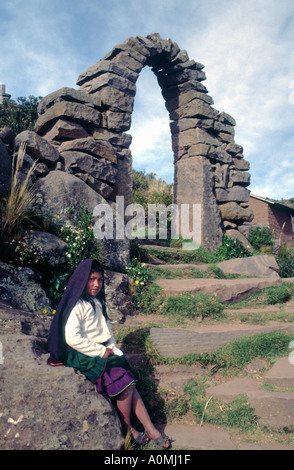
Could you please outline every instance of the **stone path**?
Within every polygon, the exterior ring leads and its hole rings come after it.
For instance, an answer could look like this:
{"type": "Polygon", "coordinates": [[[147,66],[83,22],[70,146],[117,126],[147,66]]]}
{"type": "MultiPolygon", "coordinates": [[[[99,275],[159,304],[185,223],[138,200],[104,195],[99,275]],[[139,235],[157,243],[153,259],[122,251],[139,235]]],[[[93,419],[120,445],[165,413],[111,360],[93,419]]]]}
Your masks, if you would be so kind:
{"type": "MultiPolygon", "coordinates": [[[[287,428],[289,432],[294,432],[294,358],[290,356],[281,358],[270,368],[267,360],[256,358],[246,367],[238,377],[230,378],[209,376],[208,371],[197,364],[190,366],[176,364],[172,366],[162,365],[155,367],[154,377],[158,386],[173,396],[185,396],[184,385],[187,381],[203,376],[210,385],[206,390],[207,401],[211,396],[228,404],[241,394],[246,393],[249,403],[254,409],[259,418],[259,425],[265,425],[268,429],[287,428]]],[[[226,312],[232,316],[232,322],[228,324],[191,323],[187,326],[174,328],[164,327],[150,327],[150,333],[153,344],[163,358],[175,358],[191,353],[211,352],[220,346],[243,336],[250,336],[264,332],[279,330],[294,336],[294,324],[271,321],[264,325],[242,324],[235,320],[235,314],[258,312],[280,312],[281,308],[290,314],[294,312],[294,299],[282,305],[272,305],[257,309],[236,310],[227,308],[226,312]]],[[[191,416],[166,423],[165,432],[174,440],[172,448],[194,450],[294,450],[294,444],[290,446],[271,440],[266,437],[259,443],[249,441],[241,435],[237,435],[219,426],[213,426],[203,422],[201,427],[191,416]]],[[[155,282],[163,289],[165,295],[178,294],[185,292],[193,293],[201,291],[218,296],[224,303],[254,291],[258,291],[266,287],[278,285],[285,281],[294,282],[294,279],[283,279],[269,274],[266,278],[259,278],[224,280],[220,279],[160,279],[155,282]]],[[[185,265],[163,265],[167,269],[198,269],[200,265],[185,265]]],[[[164,326],[159,315],[158,324],[164,326]]],[[[200,264],[202,270],[206,269],[200,264]]]]}
{"type": "Polygon", "coordinates": [[[232,325],[224,324],[226,325],[210,326],[189,327],[189,329],[181,328],[151,328],[150,331],[151,338],[156,348],[163,358],[173,357],[176,358],[191,353],[210,352],[227,343],[244,336],[251,336],[256,334],[278,330],[286,332],[294,332],[294,325],[285,325],[277,324],[269,326],[247,325],[238,324],[232,325]]]}
{"type": "Polygon", "coordinates": [[[282,280],[279,278],[260,278],[220,279],[208,279],[203,278],[199,279],[160,279],[155,281],[156,284],[160,286],[166,296],[171,295],[177,295],[183,293],[195,294],[199,292],[203,292],[209,295],[215,295],[223,302],[237,301],[241,300],[250,294],[255,292],[259,292],[264,288],[277,286],[282,284],[282,280]]]}

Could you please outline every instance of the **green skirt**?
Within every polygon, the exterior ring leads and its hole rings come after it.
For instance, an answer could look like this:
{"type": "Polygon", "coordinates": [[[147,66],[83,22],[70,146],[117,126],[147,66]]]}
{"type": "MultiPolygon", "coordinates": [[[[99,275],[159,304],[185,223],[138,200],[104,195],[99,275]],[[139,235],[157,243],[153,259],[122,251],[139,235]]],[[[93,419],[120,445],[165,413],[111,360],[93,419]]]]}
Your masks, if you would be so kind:
{"type": "Polygon", "coordinates": [[[116,372],[120,375],[125,374],[132,378],[132,383],[136,381],[130,365],[126,359],[124,355],[120,356],[113,355],[105,359],[98,356],[94,357],[90,357],[83,354],[75,350],[71,350],[68,354],[65,366],[72,367],[80,371],[84,375],[93,383],[97,383],[104,376],[110,377],[110,375],[116,372]]]}

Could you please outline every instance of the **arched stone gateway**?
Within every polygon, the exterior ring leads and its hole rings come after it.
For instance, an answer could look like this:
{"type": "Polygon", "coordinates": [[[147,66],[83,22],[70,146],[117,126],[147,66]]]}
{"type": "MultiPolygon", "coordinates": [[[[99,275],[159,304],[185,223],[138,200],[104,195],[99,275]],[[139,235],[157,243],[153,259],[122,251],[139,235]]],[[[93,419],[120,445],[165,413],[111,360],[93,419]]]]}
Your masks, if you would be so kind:
{"type": "MultiPolygon", "coordinates": [[[[243,148],[234,142],[234,132],[235,120],[230,116],[213,108],[213,101],[203,83],[205,79],[204,66],[190,59],[186,51],[179,48],[177,44],[169,39],[162,40],[157,33],[144,37],[132,37],[114,47],[112,51],[77,78],[78,89],[63,88],[45,97],[39,105],[39,117],[35,126],[35,132],[18,136],[19,140],[36,138],[47,141],[58,151],[45,161],[41,159],[36,187],[42,194],[42,188],[46,187],[43,196],[48,198],[48,187],[54,187],[54,180],[63,171],[61,187],[67,192],[69,201],[82,194],[70,194],[70,188],[80,193],[81,187],[75,184],[77,179],[94,193],[87,196],[91,204],[105,203],[114,208],[118,196],[124,196],[125,207],[132,202],[132,158],[130,150],[131,136],[126,133],[130,128],[136,90],[136,81],[143,67],[150,66],[157,78],[170,119],[171,138],[174,157],[174,201],[178,208],[183,204],[198,204],[201,209],[201,245],[212,251],[222,244],[223,230],[229,229],[240,235],[252,219],[252,212],[248,209],[250,176],[248,172],[249,164],[243,157],[243,148]]],[[[127,257],[126,240],[115,240],[107,242],[117,250],[118,261],[125,261],[127,257]]],[[[55,199],[63,197],[61,193],[55,194],[55,199]]],[[[189,220],[191,232],[193,220],[189,220]]],[[[53,196],[50,201],[52,208],[53,196]]]]}

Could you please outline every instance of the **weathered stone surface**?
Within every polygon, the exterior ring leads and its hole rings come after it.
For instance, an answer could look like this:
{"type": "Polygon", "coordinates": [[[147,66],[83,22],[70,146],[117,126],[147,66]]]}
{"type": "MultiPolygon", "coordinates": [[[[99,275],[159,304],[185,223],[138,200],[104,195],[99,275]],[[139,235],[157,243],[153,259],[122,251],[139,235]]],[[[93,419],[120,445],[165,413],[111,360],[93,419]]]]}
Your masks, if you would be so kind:
{"type": "Polygon", "coordinates": [[[107,141],[113,145],[122,147],[123,148],[127,148],[131,145],[132,139],[132,135],[121,132],[113,132],[109,130],[101,128],[97,128],[92,131],[92,136],[94,139],[103,140],[107,141]]]}
{"type": "Polygon", "coordinates": [[[134,98],[128,94],[115,88],[108,86],[103,88],[99,91],[99,95],[101,99],[103,105],[108,107],[114,110],[118,110],[132,113],[134,104],[134,98]]]}
{"type": "Polygon", "coordinates": [[[107,270],[105,273],[105,292],[109,317],[114,331],[116,331],[120,324],[123,323],[127,315],[132,315],[134,307],[132,297],[130,290],[130,280],[128,276],[124,274],[113,272],[107,270]]]}
{"type": "Polygon", "coordinates": [[[182,159],[177,162],[175,166],[175,190],[176,198],[175,202],[180,209],[181,204],[190,204],[192,209],[194,204],[200,204],[201,210],[201,227],[198,226],[198,221],[193,219],[193,212],[191,208],[190,212],[190,227],[182,227],[186,232],[188,228],[191,232],[199,235],[199,241],[203,246],[212,251],[220,245],[222,240],[221,221],[217,204],[212,190],[213,186],[213,176],[209,162],[203,157],[190,158],[182,159]]]}
{"type": "Polygon", "coordinates": [[[217,111],[215,110],[209,105],[203,101],[198,99],[194,99],[185,105],[175,109],[170,113],[170,120],[176,120],[184,118],[194,118],[192,117],[200,118],[204,118],[217,119],[217,111]]]}
{"type": "Polygon", "coordinates": [[[261,379],[256,379],[244,377],[245,378],[238,378],[230,380],[229,381],[219,385],[208,387],[205,394],[209,397],[212,396],[226,403],[228,403],[236,399],[240,394],[249,392],[250,391],[255,391],[259,389],[262,383],[261,379]]]}
{"type": "Polygon", "coordinates": [[[100,106],[99,100],[97,98],[90,95],[86,92],[81,89],[76,90],[76,89],[68,87],[64,87],[44,97],[40,102],[37,109],[39,114],[43,114],[51,107],[55,104],[63,101],[74,102],[82,104],[85,104],[90,107],[95,108],[100,106]]]}
{"type": "Polygon", "coordinates": [[[150,332],[151,338],[157,350],[163,358],[177,358],[190,353],[194,353],[211,352],[216,350],[223,345],[242,337],[251,336],[262,333],[274,331],[276,327],[268,326],[251,326],[239,325],[228,328],[224,326],[184,328],[161,328],[151,327],[150,332]]]}
{"type": "Polygon", "coordinates": [[[63,118],[66,120],[77,122],[82,125],[99,126],[101,121],[101,114],[98,110],[84,104],[64,101],[56,103],[45,111],[43,114],[39,115],[34,128],[35,132],[41,135],[45,134],[52,125],[59,119],[63,118]]]}
{"type": "MultiPolygon", "coordinates": [[[[294,388],[294,365],[292,360],[290,363],[290,357],[286,356],[278,360],[270,370],[265,374],[264,379],[265,383],[273,384],[279,387],[294,388]]],[[[293,423],[294,425],[294,420],[293,423]]]]}
{"type": "Polygon", "coordinates": [[[276,261],[275,257],[270,255],[262,255],[260,256],[254,256],[243,258],[238,258],[227,260],[217,264],[218,267],[225,273],[234,273],[246,276],[254,276],[264,277],[279,278],[278,272],[279,270],[279,266],[276,261]]]}
{"type": "Polygon", "coordinates": [[[247,392],[249,404],[254,407],[256,414],[260,417],[259,422],[260,424],[268,426],[270,428],[281,428],[294,425],[294,393],[286,392],[274,392],[262,390],[252,391],[247,392]]]}
{"type": "Polygon", "coordinates": [[[202,427],[198,424],[193,425],[177,424],[169,424],[165,429],[165,433],[172,439],[174,440],[174,444],[179,449],[183,448],[193,450],[235,450],[236,447],[229,434],[228,431],[221,429],[218,427],[208,426],[202,427]]]}
{"type": "Polygon", "coordinates": [[[131,126],[131,114],[128,112],[123,112],[111,111],[109,110],[103,113],[103,127],[107,127],[110,131],[124,132],[129,130],[131,126]]]}
{"type": "Polygon", "coordinates": [[[250,164],[247,160],[238,158],[233,158],[233,165],[236,169],[241,171],[245,171],[249,170],[250,166],[250,164]]]}
{"type": "Polygon", "coordinates": [[[244,235],[240,232],[238,230],[230,229],[231,230],[226,230],[225,235],[228,237],[233,239],[234,240],[239,240],[249,252],[253,253],[253,248],[252,246],[244,235]]]}
{"type": "Polygon", "coordinates": [[[95,387],[81,375],[75,373],[72,368],[62,367],[50,367],[47,363],[48,355],[46,345],[46,339],[51,321],[44,315],[38,315],[9,308],[1,304],[0,311],[1,339],[5,359],[1,365],[1,415],[0,426],[1,442],[0,446],[2,450],[119,450],[123,444],[123,438],[119,418],[111,402],[96,392],[95,387]]]}
{"type": "Polygon", "coordinates": [[[91,80],[90,84],[84,84],[84,89],[89,93],[95,93],[103,88],[107,86],[111,87],[126,93],[127,95],[135,96],[136,92],[136,85],[131,81],[118,75],[111,73],[107,72],[91,80]]]}
{"type": "Polygon", "coordinates": [[[282,280],[279,278],[270,278],[245,279],[226,279],[225,282],[220,279],[183,279],[176,280],[162,279],[154,281],[162,288],[164,295],[177,295],[184,292],[186,293],[195,294],[199,292],[203,292],[209,295],[213,295],[219,298],[223,302],[237,301],[242,299],[255,292],[260,292],[263,288],[276,286],[282,284],[282,280]]]}
{"type": "Polygon", "coordinates": [[[189,129],[172,135],[172,145],[173,151],[177,154],[179,158],[197,141],[197,145],[203,144],[209,147],[214,146],[220,145],[216,138],[204,130],[199,128],[189,129]]]}
{"type": "Polygon", "coordinates": [[[42,137],[52,144],[58,144],[64,140],[81,138],[90,136],[87,132],[79,123],[71,122],[59,119],[50,130],[42,137]]]}
{"type": "Polygon", "coordinates": [[[238,202],[248,202],[249,200],[250,194],[249,190],[241,186],[234,186],[234,187],[226,189],[217,188],[216,191],[216,197],[219,202],[229,202],[233,201],[238,202]]]}
{"type": "Polygon", "coordinates": [[[79,178],[83,181],[91,188],[96,192],[100,194],[106,199],[113,193],[113,188],[108,184],[100,180],[98,180],[92,176],[86,173],[75,173],[75,176],[79,178]]]}
{"type": "Polygon", "coordinates": [[[242,221],[242,220],[250,222],[253,220],[254,216],[253,211],[250,209],[242,208],[240,205],[233,201],[225,204],[222,204],[219,206],[222,217],[222,219],[234,221],[239,222],[237,221],[242,221]]]}
{"type": "Polygon", "coordinates": [[[44,232],[33,230],[27,230],[24,235],[24,241],[28,246],[36,249],[41,262],[48,264],[50,266],[57,266],[62,265],[65,261],[65,254],[67,250],[67,244],[62,240],[56,236],[52,234],[44,232]]]}
{"type": "Polygon", "coordinates": [[[69,141],[63,142],[59,148],[59,152],[62,153],[66,151],[79,151],[83,153],[88,153],[95,157],[100,157],[108,160],[114,163],[117,163],[117,158],[113,147],[108,141],[94,139],[93,137],[85,137],[87,138],[76,139],[69,141]]]}
{"type": "Polygon", "coordinates": [[[17,267],[0,261],[0,300],[13,307],[22,309],[31,312],[41,313],[44,309],[48,310],[50,305],[49,300],[39,283],[40,279],[37,273],[33,269],[26,267],[17,267]]]}
{"type": "Polygon", "coordinates": [[[238,154],[244,153],[243,152],[243,147],[239,145],[234,143],[231,143],[226,146],[226,151],[232,155],[235,156],[238,154]]]}
{"type": "Polygon", "coordinates": [[[58,215],[60,221],[65,222],[70,221],[69,208],[72,206],[76,215],[80,214],[80,204],[83,199],[87,208],[92,212],[97,204],[106,203],[105,199],[97,193],[81,180],[73,175],[56,170],[51,172],[44,178],[37,180],[33,186],[36,196],[36,205],[39,211],[46,216],[54,216],[58,215]]]}
{"type": "Polygon", "coordinates": [[[12,162],[5,145],[4,144],[0,138],[0,195],[9,191],[11,186],[12,162]]]}
{"type": "Polygon", "coordinates": [[[224,164],[222,165],[218,163],[214,165],[212,165],[212,169],[214,177],[214,186],[216,187],[227,188],[227,187],[229,183],[229,165],[224,164]]]}
{"type": "Polygon", "coordinates": [[[117,170],[114,164],[108,160],[104,158],[96,158],[86,153],[77,151],[62,151],[61,154],[61,162],[65,164],[65,168],[68,172],[70,169],[73,174],[82,172],[95,178],[105,181],[109,183],[114,184],[116,180],[117,170]]]}
{"type": "Polygon", "coordinates": [[[214,104],[213,103],[213,99],[208,95],[202,92],[200,92],[194,89],[192,89],[184,93],[178,93],[178,96],[175,92],[174,96],[165,103],[167,110],[170,112],[185,105],[191,101],[195,99],[199,99],[202,100],[210,105],[214,104]]]}
{"type": "Polygon", "coordinates": [[[122,66],[118,63],[103,59],[92,66],[88,68],[86,72],[80,74],[77,81],[77,85],[82,85],[82,84],[107,72],[113,73],[129,80],[135,83],[138,77],[138,73],[136,73],[130,69],[126,67],[122,66]]]}
{"type": "Polygon", "coordinates": [[[231,116],[227,113],[225,112],[221,112],[218,117],[219,121],[232,126],[236,126],[236,120],[231,116]]]}
{"type": "Polygon", "coordinates": [[[230,172],[230,181],[231,185],[235,185],[234,184],[246,186],[250,185],[250,179],[251,175],[247,172],[243,171],[240,171],[233,169],[230,172]]]}
{"type": "Polygon", "coordinates": [[[17,150],[22,143],[26,144],[26,152],[34,159],[41,163],[45,163],[48,165],[52,166],[56,163],[59,158],[59,153],[57,149],[36,133],[28,130],[29,131],[24,131],[17,135],[15,139],[15,146],[17,150]]]}
{"type": "Polygon", "coordinates": [[[210,148],[210,153],[209,151],[208,156],[212,162],[219,162],[223,164],[231,164],[232,162],[232,158],[230,154],[226,152],[223,148],[217,147],[219,148],[211,149],[210,148]]]}

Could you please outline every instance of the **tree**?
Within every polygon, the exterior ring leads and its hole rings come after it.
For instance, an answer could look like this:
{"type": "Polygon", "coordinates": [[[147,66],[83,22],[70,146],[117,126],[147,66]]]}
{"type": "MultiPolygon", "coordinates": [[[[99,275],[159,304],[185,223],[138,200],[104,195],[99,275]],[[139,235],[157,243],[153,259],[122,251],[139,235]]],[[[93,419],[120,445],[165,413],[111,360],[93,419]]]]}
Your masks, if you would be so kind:
{"type": "Polygon", "coordinates": [[[3,101],[0,105],[0,129],[5,126],[10,127],[15,136],[16,135],[25,130],[33,130],[33,128],[38,116],[37,107],[42,97],[29,96],[28,98],[22,97],[17,98],[17,102],[8,99],[3,101]]]}

